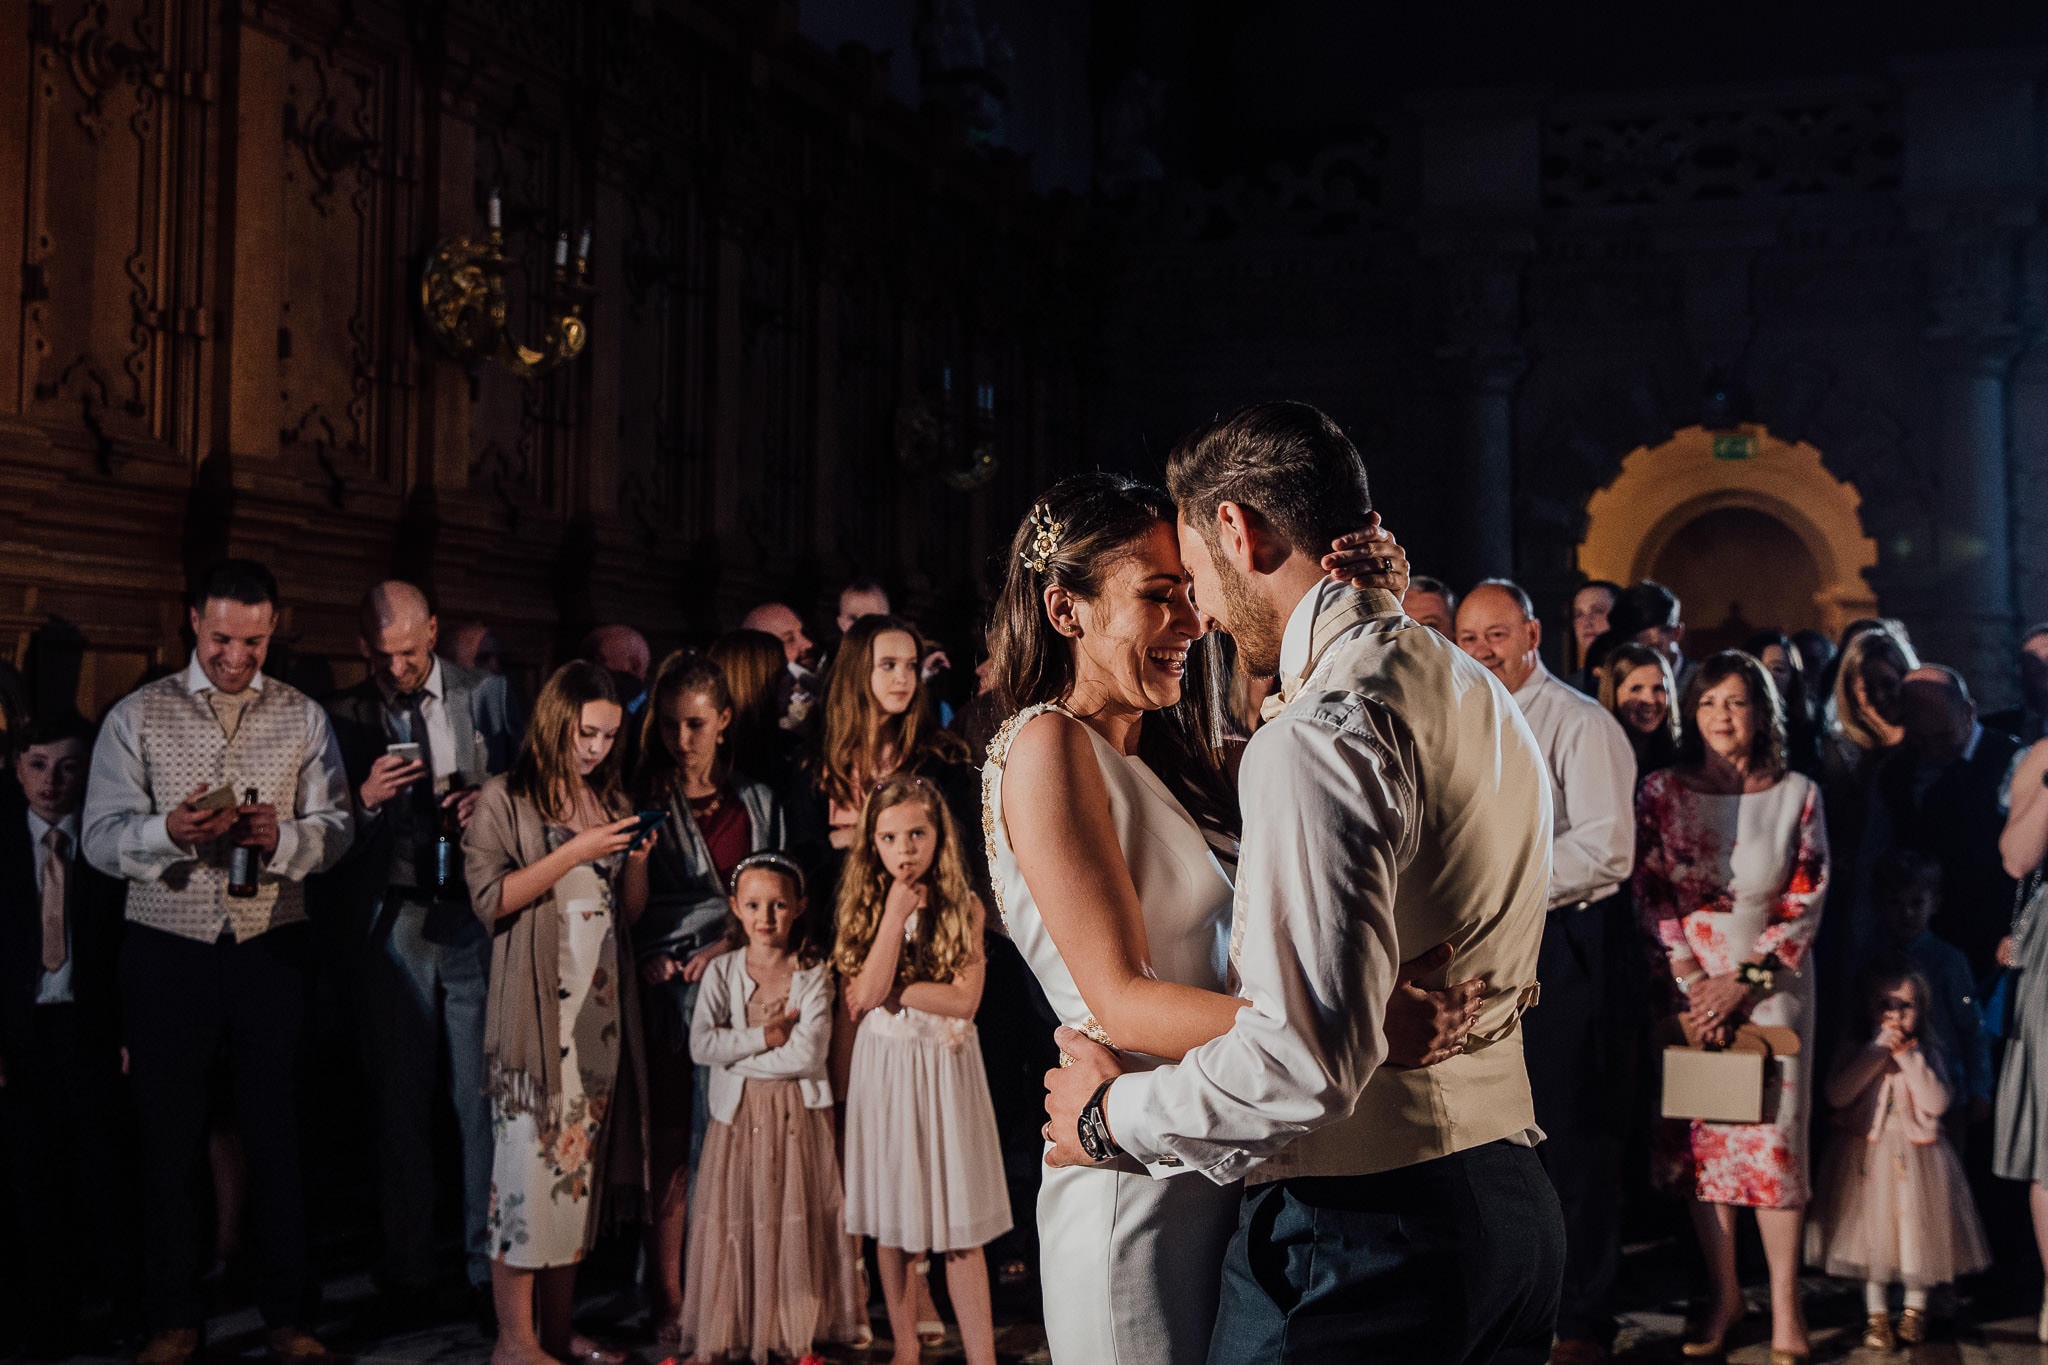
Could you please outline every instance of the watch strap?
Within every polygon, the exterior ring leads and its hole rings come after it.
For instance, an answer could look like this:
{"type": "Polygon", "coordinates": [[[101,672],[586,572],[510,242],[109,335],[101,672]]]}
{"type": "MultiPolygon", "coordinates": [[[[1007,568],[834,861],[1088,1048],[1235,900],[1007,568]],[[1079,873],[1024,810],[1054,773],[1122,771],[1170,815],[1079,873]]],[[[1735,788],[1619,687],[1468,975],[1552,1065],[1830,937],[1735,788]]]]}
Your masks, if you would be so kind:
{"type": "Polygon", "coordinates": [[[1077,1133],[1081,1147],[1090,1160],[1099,1163],[1113,1160],[1124,1153],[1111,1136],[1103,1106],[1104,1097],[1115,1077],[1100,1084],[1083,1107],[1078,1118],[1077,1133]]]}

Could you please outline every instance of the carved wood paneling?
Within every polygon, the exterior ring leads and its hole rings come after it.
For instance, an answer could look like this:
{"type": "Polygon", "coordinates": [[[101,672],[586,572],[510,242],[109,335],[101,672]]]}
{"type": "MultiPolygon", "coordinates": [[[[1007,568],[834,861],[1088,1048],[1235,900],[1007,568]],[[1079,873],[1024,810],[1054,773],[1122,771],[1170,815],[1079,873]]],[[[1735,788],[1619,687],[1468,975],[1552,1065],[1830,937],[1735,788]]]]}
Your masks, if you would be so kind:
{"type": "Polygon", "coordinates": [[[913,111],[885,104],[858,71],[783,32],[783,11],[709,0],[640,7],[620,0],[29,0],[23,29],[0,28],[0,68],[25,90],[0,156],[0,250],[20,253],[0,302],[0,652],[19,654],[53,616],[77,627],[80,701],[97,710],[142,671],[183,658],[178,600],[188,573],[230,551],[269,560],[289,599],[284,645],[339,678],[355,675],[353,601],[367,583],[398,572],[428,583],[449,622],[483,615],[531,677],[598,617],[635,621],[663,643],[721,628],[763,594],[822,608],[843,572],[874,572],[966,618],[992,489],[962,494],[898,466],[892,417],[919,380],[907,346],[915,332],[968,336],[1020,377],[1004,472],[1046,468],[1022,395],[1038,380],[1071,388],[1072,350],[1055,345],[1018,360],[1037,313],[1061,306],[1057,225],[1012,170],[962,149],[913,111]],[[504,190],[512,329],[524,338],[540,331],[556,233],[593,227],[592,344],[583,358],[536,382],[442,358],[415,316],[419,263],[440,237],[481,233],[487,190],[504,190]]]}
{"type": "Polygon", "coordinates": [[[282,163],[275,172],[280,190],[282,302],[277,327],[279,445],[285,453],[306,460],[336,506],[343,506],[352,480],[387,486],[404,477],[413,329],[404,289],[406,247],[416,238],[412,183],[417,163],[410,64],[404,47],[384,45],[359,30],[329,43],[303,32],[289,33],[282,85],[282,163]]]}
{"type": "Polygon", "coordinates": [[[32,78],[27,146],[21,151],[26,194],[21,387],[28,416],[83,434],[106,466],[112,464],[114,444],[164,441],[171,419],[164,367],[170,333],[206,329],[203,312],[175,308],[171,282],[173,197],[166,159],[181,109],[163,54],[166,31],[181,18],[182,0],[55,0],[28,5],[32,78]]]}

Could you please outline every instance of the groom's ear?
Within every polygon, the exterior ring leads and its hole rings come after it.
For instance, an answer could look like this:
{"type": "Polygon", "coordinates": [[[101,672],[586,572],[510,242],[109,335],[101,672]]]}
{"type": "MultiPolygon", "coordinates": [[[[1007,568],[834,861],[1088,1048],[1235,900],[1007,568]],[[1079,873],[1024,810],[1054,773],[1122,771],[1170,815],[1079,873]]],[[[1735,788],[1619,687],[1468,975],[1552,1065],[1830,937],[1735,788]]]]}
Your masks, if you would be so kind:
{"type": "Polygon", "coordinates": [[[1254,524],[1257,519],[1257,513],[1237,503],[1226,501],[1219,504],[1215,514],[1218,533],[1214,542],[1217,556],[1242,574],[1252,573],[1255,564],[1257,531],[1254,524]]]}
{"type": "Polygon", "coordinates": [[[1217,509],[1221,555],[1241,574],[1247,575],[1271,573],[1287,560],[1293,549],[1291,544],[1258,509],[1231,502],[1222,502],[1217,509]]]}

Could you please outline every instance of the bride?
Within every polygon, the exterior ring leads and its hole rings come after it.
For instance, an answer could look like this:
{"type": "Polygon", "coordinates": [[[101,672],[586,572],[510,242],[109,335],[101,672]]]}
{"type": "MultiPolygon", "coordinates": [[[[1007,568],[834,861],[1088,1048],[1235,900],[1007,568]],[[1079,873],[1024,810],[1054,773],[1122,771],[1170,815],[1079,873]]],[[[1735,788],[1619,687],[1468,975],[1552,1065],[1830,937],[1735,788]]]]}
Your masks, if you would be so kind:
{"type": "MultiPolygon", "coordinates": [[[[1231,883],[1213,848],[1233,852],[1240,822],[1228,765],[1188,681],[1203,628],[1177,548],[1174,505],[1164,491],[1112,473],[1072,475],[1051,488],[1018,529],[992,634],[991,680],[1005,723],[992,744],[984,775],[985,823],[998,910],[1060,1019],[1120,1049],[1127,1070],[1173,1060],[1228,1030],[1242,1001],[1230,994],[1231,883]]],[[[1196,1172],[1157,1180],[1128,1157],[1112,1167],[1046,1169],[1038,1204],[1045,1325],[1054,1365],[1150,1361],[1197,1365],[1206,1358],[1225,1249],[1237,1222],[1240,1186],[1219,1186],[1196,1172]]],[[[1405,985],[1388,1007],[1391,1058],[1427,1065],[1461,1044],[1477,982],[1430,994],[1405,985]]],[[[1376,524],[1338,541],[1324,566],[1363,587],[1405,588],[1406,556],[1376,524]]],[[[1441,957],[1408,965],[1404,979],[1445,964],[1441,957]]]]}

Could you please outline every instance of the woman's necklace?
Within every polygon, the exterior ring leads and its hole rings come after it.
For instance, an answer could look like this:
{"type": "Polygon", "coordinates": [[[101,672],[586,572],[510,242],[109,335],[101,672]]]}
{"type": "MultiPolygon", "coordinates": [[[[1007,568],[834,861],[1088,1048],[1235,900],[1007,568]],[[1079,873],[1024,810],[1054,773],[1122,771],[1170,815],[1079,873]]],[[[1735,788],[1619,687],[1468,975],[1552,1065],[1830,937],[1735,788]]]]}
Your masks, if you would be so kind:
{"type": "Polygon", "coordinates": [[[680,773],[680,785],[693,817],[700,822],[715,814],[722,806],[725,794],[724,788],[715,781],[710,771],[699,773],[680,773]]]}

